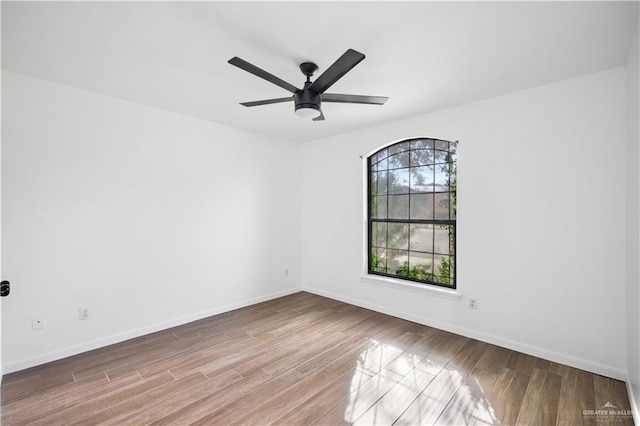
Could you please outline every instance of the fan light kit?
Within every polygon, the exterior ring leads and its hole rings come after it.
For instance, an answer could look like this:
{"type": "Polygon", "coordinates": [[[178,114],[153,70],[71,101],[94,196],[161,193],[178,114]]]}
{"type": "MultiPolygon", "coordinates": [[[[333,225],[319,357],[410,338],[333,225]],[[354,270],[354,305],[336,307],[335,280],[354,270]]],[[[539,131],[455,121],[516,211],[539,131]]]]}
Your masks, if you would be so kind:
{"type": "Polygon", "coordinates": [[[313,105],[311,106],[302,106],[298,107],[295,111],[296,115],[302,118],[309,118],[313,119],[320,116],[322,114],[321,113],[320,109],[313,105]]]}
{"type": "Polygon", "coordinates": [[[299,67],[307,79],[302,90],[285,81],[265,71],[238,57],[232,58],[227,62],[268,81],[292,93],[294,96],[241,103],[241,105],[249,107],[293,101],[296,115],[303,118],[310,118],[314,121],[320,121],[325,119],[321,106],[322,102],[367,104],[374,105],[383,105],[389,97],[339,94],[324,93],[329,88],[366,57],[353,49],[349,49],[313,82],[311,82],[311,76],[318,70],[318,66],[311,62],[304,62],[299,67]]]}

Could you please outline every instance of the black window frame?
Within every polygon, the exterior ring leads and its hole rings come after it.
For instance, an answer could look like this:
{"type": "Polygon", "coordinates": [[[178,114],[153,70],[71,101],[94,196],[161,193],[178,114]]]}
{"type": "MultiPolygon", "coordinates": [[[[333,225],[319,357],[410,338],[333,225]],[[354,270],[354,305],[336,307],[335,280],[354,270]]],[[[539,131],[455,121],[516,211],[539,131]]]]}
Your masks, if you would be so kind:
{"type": "MultiPolygon", "coordinates": [[[[367,184],[367,273],[369,274],[418,283],[427,286],[436,286],[453,290],[457,290],[457,226],[456,222],[457,180],[457,141],[450,141],[436,138],[422,137],[417,137],[402,140],[386,145],[368,156],[366,160],[367,184]],[[434,171],[434,179],[431,183],[432,191],[415,191],[409,183],[407,195],[407,218],[389,218],[389,198],[395,194],[389,191],[390,186],[388,177],[386,183],[386,192],[382,195],[372,193],[372,176],[379,171],[373,169],[372,159],[376,159],[378,165],[382,160],[378,160],[377,156],[381,153],[406,143],[409,148],[404,150],[399,149],[393,154],[388,154],[384,159],[407,152],[410,159],[408,167],[399,167],[392,169],[387,166],[384,170],[402,170],[407,169],[407,175],[411,181],[412,168],[422,167],[426,164],[433,165],[434,171]],[[382,247],[374,246],[373,223],[385,223],[388,229],[389,224],[402,224],[407,225],[407,249],[406,274],[390,273],[385,262],[385,271],[375,270],[373,266],[373,251],[382,247]],[[440,282],[436,280],[435,263],[436,256],[444,256],[436,252],[434,235],[431,252],[423,252],[411,250],[410,230],[412,225],[433,225],[434,234],[437,226],[446,226],[449,233],[449,251],[448,255],[449,283],[440,282]],[[411,264],[410,257],[411,252],[427,254],[432,257],[431,272],[432,279],[420,279],[409,276],[411,264]],[[411,203],[412,196],[426,195],[433,194],[433,218],[412,218],[411,203]],[[436,194],[448,194],[449,206],[449,219],[436,219],[435,207],[436,199],[436,194]],[[433,154],[433,163],[423,163],[423,165],[412,165],[413,151],[424,150],[430,143],[433,154]],[[435,174],[436,166],[448,164],[446,191],[436,191],[437,184],[435,174]],[[386,198],[386,218],[372,217],[373,196],[386,198]],[[446,161],[439,163],[435,159],[436,151],[446,152],[435,147],[447,144],[446,161]],[[425,142],[421,148],[417,142],[425,142]],[[415,142],[418,148],[412,148],[415,142]]],[[[401,250],[389,247],[388,230],[385,241],[385,250],[401,250]]]]}

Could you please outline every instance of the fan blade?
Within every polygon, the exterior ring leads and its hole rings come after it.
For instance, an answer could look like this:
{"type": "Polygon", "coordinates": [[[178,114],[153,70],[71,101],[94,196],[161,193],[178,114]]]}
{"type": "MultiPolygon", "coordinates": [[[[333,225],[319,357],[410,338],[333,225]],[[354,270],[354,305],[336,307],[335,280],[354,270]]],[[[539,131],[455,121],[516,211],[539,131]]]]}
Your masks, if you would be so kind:
{"type": "Polygon", "coordinates": [[[284,98],[278,98],[265,100],[246,102],[239,103],[242,105],[246,107],[250,107],[263,105],[279,103],[291,101],[293,101],[293,97],[288,97],[284,98]]]}
{"type": "Polygon", "coordinates": [[[228,63],[240,68],[272,83],[279,86],[292,93],[298,92],[298,88],[283,80],[261,69],[238,57],[234,57],[228,61],[228,63]]]}
{"type": "Polygon", "coordinates": [[[331,94],[327,93],[322,95],[322,102],[346,103],[367,104],[383,105],[389,98],[380,96],[349,95],[345,94],[331,94]]]}
{"type": "Polygon", "coordinates": [[[348,49],[347,51],[310,85],[309,89],[321,94],[325,92],[330,87],[365,58],[365,55],[352,49],[348,49]]]}
{"type": "Polygon", "coordinates": [[[325,119],[325,118],[322,111],[320,111],[320,115],[317,117],[312,119],[312,121],[324,121],[325,119]]]}

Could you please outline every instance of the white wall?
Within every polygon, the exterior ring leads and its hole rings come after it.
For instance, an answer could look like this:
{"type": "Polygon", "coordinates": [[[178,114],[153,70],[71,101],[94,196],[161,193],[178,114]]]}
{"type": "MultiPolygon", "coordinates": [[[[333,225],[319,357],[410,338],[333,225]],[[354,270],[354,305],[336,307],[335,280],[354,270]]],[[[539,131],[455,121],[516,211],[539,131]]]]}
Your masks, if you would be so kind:
{"type": "MultiPolygon", "coordinates": [[[[0,280],[4,280],[4,276],[2,270],[2,207],[2,187],[1,183],[2,169],[2,155],[1,136],[0,139],[0,280]]],[[[2,360],[2,298],[0,298],[0,385],[1,383],[4,372],[2,360]]],[[[2,120],[0,120],[0,136],[2,132],[2,120]]],[[[1,102],[0,103],[0,118],[2,114],[1,102]]],[[[0,74],[2,72],[0,68],[0,74]]],[[[0,390],[0,396],[1,394],[1,388],[0,390]]],[[[1,12],[0,17],[1,19],[1,12]]]]}
{"type": "Polygon", "coordinates": [[[626,66],[626,177],[626,232],[626,290],[627,364],[629,397],[635,405],[636,421],[640,421],[638,417],[638,410],[640,406],[640,268],[640,172],[640,158],[639,87],[639,63],[640,35],[637,29],[629,50],[626,66]]]}
{"type": "Polygon", "coordinates": [[[300,287],[300,146],[228,127],[87,92],[5,71],[2,82],[2,178],[3,274],[12,280],[12,296],[3,301],[3,360],[6,373],[80,351],[293,291],[300,287]],[[30,316],[44,315],[44,330],[31,331],[30,316]],[[78,307],[90,306],[90,320],[78,321],[78,307]]]}
{"type": "Polygon", "coordinates": [[[308,290],[372,308],[610,376],[625,378],[625,167],[625,73],[623,67],[377,127],[303,145],[303,286],[308,290]],[[427,136],[459,141],[458,234],[458,287],[465,297],[460,301],[374,284],[361,280],[363,257],[362,155],[392,141],[413,136],[427,136]],[[478,311],[468,310],[466,297],[478,298],[478,311]]]}
{"type": "MultiPolygon", "coordinates": [[[[1,178],[0,181],[0,280],[3,280],[2,265],[2,201],[2,197],[1,178]]],[[[1,383],[4,372],[2,360],[2,302],[0,299],[0,385],[1,383]]],[[[2,144],[2,140],[1,135],[0,138],[0,179],[2,175],[2,163],[1,158],[2,144]]],[[[2,70],[1,63],[1,54],[0,56],[0,79],[1,77],[2,70]]],[[[2,131],[2,120],[0,120],[0,135],[2,131]]],[[[0,22],[2,15],[2,7],[0,7],[0,22]]],[[[2,114],[1,102],[0,103],[0,118],[2,114]]],[[[1,87],[0,92],[1,94],[1,87]]],[[[0,393],[1,396],[1,390],[0,393]]]]}

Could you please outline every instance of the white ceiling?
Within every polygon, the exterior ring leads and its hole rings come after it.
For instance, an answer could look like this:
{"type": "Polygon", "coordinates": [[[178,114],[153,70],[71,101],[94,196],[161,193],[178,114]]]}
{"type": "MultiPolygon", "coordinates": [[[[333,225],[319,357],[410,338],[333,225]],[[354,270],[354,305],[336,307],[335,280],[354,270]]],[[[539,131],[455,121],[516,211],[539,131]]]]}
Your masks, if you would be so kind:
{"type": "Polygon", "coordinates": [[[20,73],[289,140],[305,142],[419,114],[623,65],[631,37],[638,22],[638,2],[606,2],[151,2],[2,2],[2,68],[20,73]],[[316,62],[322,72],[349,47],[364,53],[367,58],[332,87],[329,92],[389,96],[385,106],[323,104],[326,122],[313,122],[295,116],[292,102],[245,109],[239,102],[289,96],[288,92],[226,63],[232,56],[240,57],[301,88],[304,78],[297,66],[304,61],[316,62]]]}

